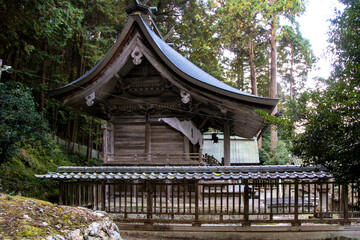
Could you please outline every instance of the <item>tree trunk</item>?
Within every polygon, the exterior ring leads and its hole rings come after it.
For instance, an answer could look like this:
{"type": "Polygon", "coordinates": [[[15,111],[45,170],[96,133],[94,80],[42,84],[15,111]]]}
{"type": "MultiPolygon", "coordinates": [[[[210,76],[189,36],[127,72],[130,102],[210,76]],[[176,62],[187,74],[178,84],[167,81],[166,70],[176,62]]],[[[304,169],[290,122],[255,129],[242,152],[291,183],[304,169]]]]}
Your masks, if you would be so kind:
{"type": "MultiPolygon", "coordinates": [[[[44,58],[42,62],[41,73],[41,78],[40,93],[40,97],[39,112],[42,112],[45,107],[45,94],[46,76],[46,70],[47,60],[45,59],[44,58]]],[[[45,40],[43,44],[43,52],[46,53],[47,51],[47,41],[45,40]]]]}
{"type": "Polygon", "coordinates": [[[258,95],[257,89],[257,85],[255,73],[254,53],[254,48],[252,38],[249,37],[248,48],[249,57],[250,73],[251,84],[252,92],[253,95],[258,95]]]}
{"type": "Polygon", "coordinates": [[[238,64],[237,73],[238,74],[237,79],[237,85],[238,89],[242,90],[243,92],[244,90],[244,63],[243,58],[238,52],[237,56],[237,60],[238,64]]]}
{"type": "Polygon", "coordinates": [[[261,149],[262,147],[262,137],[259,137],[257,140],[258,148],[261,149]]]}
{"type": "MultiPolygon", "coordinates": [[[[277,56],[276,35],[276,21],[275,16],[273,16],[271,22],[271,71],[270,92],[270,97],[273,98],[277,98],[277,56]]],[[[275,150],[277,143],[278,139],[277,134],[277,130],[276,126],[272,125],[271,126],[271,147],[272,151],[275,150]]],[[[277,112],[277,108],[276,106],[273,112],[274,114],[277,112]]],[[[271,0],[270,3],[271,4],[274,2],[271,0]]]]}
{"type": "Polygon", "coordinates": [[[66,149],[69,150],[70,141],[71,133],[71,120],[68,120],[67,126],[67,130],[65,135],[66,143],[67,141],[66,145],[66,149]]]}
{"type": "Polygon", "coordinates": [[[76,142],[78,129],[78,118],[79,112],[76,108],[75,117],[73,122],[72,137],[71,141],[72,143],[71,152],[75,151],[74,150],[74,147],[76,142]]]}
{"type": "Polygon", "coordinates": [[[88,137],[87,152],[87,161],[91,161],[90,160],[92,156],[92,132],[93,118],[91,117],[90,121],[89,132],[88,137]]]}
{"type": "Polygon", "coordinates": [[[59,106],[60,105],[56,104],[55,109],[53,111],[53,118],[54,120],[52,126],[52,131],[55,131],[56,136],[57,134],[57,122],[58,118],[59,106]]]}
{"type": "Polygon", "coordinates": [[[78,77],[82,76],[84,73],[84,53],[83,55],[84,49],[84,39],[82,35],[80,37],[79,55],[78,72],[78,77]]]}
{"type": "Polygon", "coordinates": [[[295,94],[294,85],[294,68],[293,70],[294,64],[294,57],[293,52],[294,50],[291,43],[291,58],[290,62],[291,66],[290,71],[290,99],[293,99],[295,94]]]}

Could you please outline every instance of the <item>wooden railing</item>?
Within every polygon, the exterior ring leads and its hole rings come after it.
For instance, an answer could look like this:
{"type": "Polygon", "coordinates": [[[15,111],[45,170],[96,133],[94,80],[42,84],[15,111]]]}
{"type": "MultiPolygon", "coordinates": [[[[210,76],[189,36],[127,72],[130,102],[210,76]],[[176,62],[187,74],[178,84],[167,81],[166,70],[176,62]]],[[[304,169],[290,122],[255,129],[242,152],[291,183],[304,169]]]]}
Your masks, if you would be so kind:
{"type": "Polygon", "coordinates": [[[360,222],[359,190],[355,184],[345,185],[339,184],[332,179],[324,180],[294,179],[252,180],[254,179],[205,181],[191,180],[184,180],[173,180],[156,181],[146,180],[108,180],[93,182],[61,182],[60,187],[60,204],[83,206],[114,213],[117,220],[123,222],[143,222],[148,224],[157,223],[184,223],[199,225],[207,223],[216,224],[242,224],[242,226],[248,226],[254,223],[289,223],[293,225],[300,225],[306,222],[333,223],[348,224],[352,222],[360,222]]]}
{"type": "Polygon", "coordinates": [[[147,153],[140,153],[136,154],[124,154],[116,155],[112,156],[112,160],[104,163],[110,165],[203,165],[207,164],[202,160],[202,155],[198,153],[152,153],[151,154],[147,153]]]}
{"type": "Polygon", "coordinates": [[[202,159],[207,165],[212,166],[221,166],[222,164],[219,160],[212,156],[213,155],[204,154],[202,158],[202,159]]]}

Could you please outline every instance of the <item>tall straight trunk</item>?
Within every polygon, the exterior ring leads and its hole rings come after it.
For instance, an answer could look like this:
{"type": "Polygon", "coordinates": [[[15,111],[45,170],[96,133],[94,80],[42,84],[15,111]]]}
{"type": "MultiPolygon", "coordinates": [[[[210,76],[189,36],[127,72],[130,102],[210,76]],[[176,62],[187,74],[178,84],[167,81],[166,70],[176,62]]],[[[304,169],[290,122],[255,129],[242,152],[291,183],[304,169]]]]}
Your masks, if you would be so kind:
{"type": "Polygon", "coordinates": [[[57,123],[59,110],[59,106],[60,105],[56,104],[55,109],[53,111],[53,119],[54,119],[51,129],[53,131],[55,131],[56,136],[57,134],[57,128],[58,130],[57,123]]]}
{"type": "Polygon", "coordinates": [[[241,90],[243,91],[244,89],[244,62],[242,57],[238,55],[237,54],[238,61],[237,59],[238,63],[238,67],[237,70],[238,74],[237,81],[237,87],[241,90]]]}
{"type": "MultiPolygon", "coordinates": [[[[271,71],[270,92],[270,97],[273,98],[277,98],[277,56],[276,35],[276,20],[275,16],[272,17],[271,26],[271,71]]],[[[272,125],[271,126],[271,150],[275,150],[278,141],[277,130],[276,126],[272,125]]],[[[276,106],[273,113],[277,113],[277,108],[276,106]]],[[[273,4],[273,0],[271,0],[270,2],[271,6],[273,4]]]]}
{"type": "Polygon", "coordinates": [[[80,40],[79,53],[78,51],[79,55],[78,72],[78,77],[82,76],[84,73],[84,53],[83,55],[84,49],[84,39],[82,35],[80,36],[80,40]]]}
{"type": "Polygon", "coordinates": [[[294,87],[294,68],[293,70],[294,64],[294,57],[293,52],[294,50],[292,46],[291,47],[292,51],[291,54],[291,58],[290,62],[291,66],[290,71],[290,99],[293,99],[294,97],[295,92],[294,87]]]}
{"type": "Polygon", "coordinates": [[[71,58],[69,68],[70,73],[69,76],[69,82],[72,82],[76,77],[75,72],[77,61],[76,63],[77,58],[76,49],[76,44],[77,37],[76,39],[76,34],[75,34],[72,40],[71,53],[71,58]]]}
{"type": "MultiPolygon", "coordinates": [[[[46,70],[47,60],[45,59],[44,58],[42,62],[41,73],[41,77],[40,98],[39,111],[42,112],[45,106],[45,92],[46,78],[46,70]]],[[[43,47],[43,52],[46,53],[47,49],[47,42],[48,41],[44,40],[43,47]]]]}
{"type": "Polygon", "coordinates": [[[90,121],[89,132],[88,137],[87,152],[87,161],[91,161],[90,160],[92,156],[92,138],[93,118],[91,117],[90,121]]]}
{"type": "MultiPolygon", "coordinates": [[[[19,62],[20,50],[18,47],[15,52],[12,54],[11,59],[11,63],[12,61],[11,65],[13,69],[18,69],[19,62]]],[[[14,81],[18,81],[17,76],[17,74],[15,70],[11,75],[11,79],[14,81]]]]}
{"type": "Polygon", "coordinates": [[[66,144],[66,149],[69,150],[70,150],[70,146],[71,130],[71,121],[69,120],[67,124],[67,128],[65,138],[67,143],[66,144]]]}
{"type": "Polygon", "coordinates": [[[252,90],[252,94],[254,95],[258,95],[257,86],[256,78],[255,73],[254,53],[254,47],[252,38],[249,37],[248,48],[249,54],[250,72],[251,86],[252,90]]]}
{"type": "Polygon", "coordinates": [[[73,123],[72,136],[71,142],[72,142],[71,152],[75,151],[74,150],[74,147],[76,142],[78,129],[78,117],[79,113],[78,109],[76,109],[75,116],[73,123]]]}

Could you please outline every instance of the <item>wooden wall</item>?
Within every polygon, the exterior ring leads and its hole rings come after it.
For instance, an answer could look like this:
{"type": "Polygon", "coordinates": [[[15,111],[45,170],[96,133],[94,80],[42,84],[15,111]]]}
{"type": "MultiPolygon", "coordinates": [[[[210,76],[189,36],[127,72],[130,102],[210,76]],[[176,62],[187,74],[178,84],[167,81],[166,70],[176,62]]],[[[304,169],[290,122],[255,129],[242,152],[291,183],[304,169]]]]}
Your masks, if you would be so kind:
{"type": "Polygon", "coordinates": [[[151,125],[151,153],[162,153],[166,154],[177,153],[184,153],[184,136],[182,133],[171,127],[167,124],[163,122],[157,122],[149,125],[151,125]]]}
{"type": "Polygon", "coordinates": [[[114,134],[114,155],[129,154],[138,154],[145,153],[145,118],[124,119],[118,118],[113,118],[114,134]]]}
{"type": "MultiPolygon", "coordinates": [[[[133,157],[136,153],[138,157],[138,161],[146,161],[145,154],[157,155],[176,154],[188,153],[195,149],[187,138],[182,133],[163,122],[159,121],[155,118],[147,122],[146,121],[145,117],[124,118],[118,117],[113,117],[111,121],[113,128],[113,133],[114,155],[113,162],[123,162],[126,164],[141,164],[133,162],[133,157]]],[[[154,160],[159,158],[153,157],[150,164],[156,164],[156,161],[159,161],[159,164],[163,163],[163,160],[154,160]]]]}

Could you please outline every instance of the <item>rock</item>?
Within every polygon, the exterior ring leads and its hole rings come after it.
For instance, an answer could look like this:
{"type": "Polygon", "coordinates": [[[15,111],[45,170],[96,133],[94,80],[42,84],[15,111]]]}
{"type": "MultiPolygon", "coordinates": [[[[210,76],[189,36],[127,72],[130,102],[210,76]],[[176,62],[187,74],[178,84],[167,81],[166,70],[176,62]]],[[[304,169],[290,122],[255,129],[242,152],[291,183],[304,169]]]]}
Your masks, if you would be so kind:
{"type": "Polygon", "coordinates": [[[100,223],[98,222],[92,222],[94,223],[90,224],[89,229],[89,236],[97,236],[99,231],[102,227],[100,223]]]}
{"type": "Polygon", "coordinates": [[[89,240],[103,240],[101,238],[92,236],[90,236],[86,239],[89,240]]]}
{"type": "Polygon", "coordinates": [[[25,214],[26,215],[23,215],[24,218],[28,220],[32,220],[29,216],[25,214]]]}
{"type": "Polygon", "coordinates": [[[102,230],[101,229],[98,233],[98,235],[100,238],[101,239],[105,240],[109,240],[109,237],[107,233],[102,230]]]}
{"type": "Polygon", "coordinates": [[[80,229],[75,229],[77,230],[72,231],[69,235],[68,239],[75,240],[82,240],[84,239],[82,233],[80,229]]]}
{"type": "Polygon", "coordinates": [[[45,211],[43,208],[39,207],[37,207],[37,209],[40,213],[44,213],[45,211]]]}
{"type": "Polygon", "coordinates": [[[106,212],[100,211],[95,211],[93,214],[99,217],[105,217],[106,216],[106,212]]]}
{"type": "Polygon", "coordinates": [[[109,235],[109,239],[112,240],[118,240],[122,239],[120,235],[117,231],[109,230],[108,230],[107,234],[109,235]]]}
{"type": "Polygon", "coordinates": [[[44,226],[48,226],[49,224],[45,222],[44,222],[40,225],[44,226]]]}
{"type": "Polygon", "coordinates": [[[62,235],[58,235],[54,236],[50,236],[45,239],[47,240],[66,240],[65,237],[61,236],[62,235]]]}

